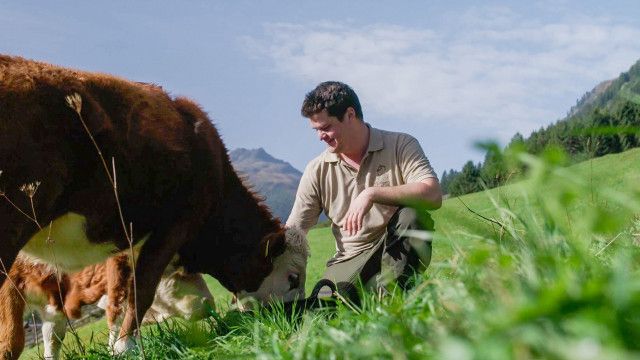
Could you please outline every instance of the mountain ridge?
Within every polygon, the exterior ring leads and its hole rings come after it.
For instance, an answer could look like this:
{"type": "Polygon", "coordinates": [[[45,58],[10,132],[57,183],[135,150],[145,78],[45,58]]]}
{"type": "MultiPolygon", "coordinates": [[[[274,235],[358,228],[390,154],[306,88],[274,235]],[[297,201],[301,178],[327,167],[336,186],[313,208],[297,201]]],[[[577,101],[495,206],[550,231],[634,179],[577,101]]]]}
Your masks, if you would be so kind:
{"type": "Polygon", "coordinates": [[[629,100],[635,102],[640,103],[640,64],[640,60],[638,60],[626,71],[621,73],[618,77],[600,82],[591,90],[586,92],[567,113],[567,116],[559,121],[576,121],[574,120],[588,115],[597,108],[611,109],[621,102],[629,100]]]}
{"type": "Polygon", "coordinates": [[[288,217],[294,202],[297,189],[302,173],[285,160],[278,159],[267,153],[262,147],[255,149],[237,148],[229,152],[230,159],[236,171],[249,182],[253,190],[257,192],[264,197],[266,203],[275,215],[284,222],[288,217]]]}

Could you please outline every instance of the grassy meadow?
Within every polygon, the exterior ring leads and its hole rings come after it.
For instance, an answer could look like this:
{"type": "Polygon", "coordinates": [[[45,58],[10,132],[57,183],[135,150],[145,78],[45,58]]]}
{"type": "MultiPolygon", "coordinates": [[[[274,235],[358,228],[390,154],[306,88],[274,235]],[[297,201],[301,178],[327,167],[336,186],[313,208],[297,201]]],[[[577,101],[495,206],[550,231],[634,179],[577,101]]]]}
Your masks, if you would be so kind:
{"type": "MultiPolygon", "coordinates": [[[[177,321],[148,326],[143,331],[145,356],[149,359],[198,359],[233,358],[288,359],[332,359],[387,358],[400,359],[623,359],[640,358],[640,223],[640,148],[619,154],[606,156],[563,168],[563,153],[551,150],[539,158],[520,153],[517,160],[526,162],[529,170],[526,179],[507,186],[446,200],[442,208],[432,214],[436,223],[433,260],[428,270],[417,277],[417,285],[407,293],[394,289],[383,298],[367,293],[359,307],[338,302],[336,309],[308,312],[297,318],[289,318],[280,312],[243,314],[228,311],[229,294],[212,279],[208,279],[220,310],[208,320],[193,324],[177,321]]],[[[101,320],[77,331],[84,347],[79,348],[73,335],[67,334],[65,354],[66,358],[110,358],[106,346],[106,324],[101,320]]],[[[326,261],[333,254],[334,246],[329,227],[310,231],[311,256],[307,278],[307,294],[321,275],[326,261]]],[[[32,348],[22,358],[38,356],[32,348]]],[[[134,352],[124,358],[139,358],[141,354],[134,352]]]]}

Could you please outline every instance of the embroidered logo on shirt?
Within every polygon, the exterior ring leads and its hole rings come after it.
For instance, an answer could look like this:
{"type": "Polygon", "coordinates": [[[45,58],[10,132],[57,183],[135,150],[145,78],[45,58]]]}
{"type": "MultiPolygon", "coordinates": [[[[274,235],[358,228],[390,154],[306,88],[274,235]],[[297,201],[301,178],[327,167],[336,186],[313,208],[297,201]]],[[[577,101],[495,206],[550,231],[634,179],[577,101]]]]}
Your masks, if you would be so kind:
{"type": "Polygon", "coordinates": [[[374,182],[374,186],[390,186],[389,175],[389,174],[385,165],[378,165],[377,169],[376,170],[376,177],[374,182]]]}

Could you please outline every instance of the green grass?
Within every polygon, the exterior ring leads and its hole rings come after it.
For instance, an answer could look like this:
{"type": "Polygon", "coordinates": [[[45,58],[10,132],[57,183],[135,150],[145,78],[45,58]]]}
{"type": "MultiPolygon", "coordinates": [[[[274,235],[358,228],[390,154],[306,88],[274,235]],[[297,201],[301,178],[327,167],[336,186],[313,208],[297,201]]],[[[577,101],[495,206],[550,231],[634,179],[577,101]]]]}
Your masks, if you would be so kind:
{"type": "MultiPolygon", "coordinates": [[[[434,213],[434,219],[436,223],[436,246],[443,244],[438,240],[456,237],[492,236],[496,236],[497,226],[471,213],[464,205],[486,217],[499,218],[503,209],[511,209],[515,211],[530,210],[539,215],[541,210],[539,205],[526,202],[533,200],[527,190],[534,186],[536,191],[557,192],[567,187],[574,188],[573,193],[569,192],[564,195],[577,197],[562,215],[555,220],[566,224],[575,218],[582,218],[593,209],[601,207],[605,210],[614,211],[621,207],[610,199],[609,193],[613,191],[633,193],[634,190],[640,190],[640,149],[634,149],[623,153],[605,156],[586,161],[566,169],[557,169],[558,175],[543,179],[532,179],[478,193],[470,194],[447,200],[441,209],[434,213]],[[544,181],[539,184],[532,184],[533,181],[544,181]]],[[[463,242],[457,245],[475,245],[477,241],[467,243],[463,242]]],[[[441,249],[447,254],[448,249],[441,249]]],[[[437,251],[436,255],[443,253],[437,251]]]]}
{"type": "MultiPolygon", "coordinates": [[[[368,293],[357,309],[339,303],[335,312],[318,311],[306,313],[301,319],[290,319],[281,313],[238,314],[221,309],[224,318],[189,325],[182,322],[171,322],[145,328],[145,353],[149,359],[251,358],[272,359],[332,358],[537,359],[640,359],[640,248],[640,148],[626,152],[595,159],[567,168],[560,167],[562,155],[551,150],[539,159],[520,154],[520,159],[528,164],[530,171],[526,181],[445,201],[443,208],[434,213],[436,228],[433,259],[430,268],[418,277],[416,287],[408,292],[394,290],[384,298],[368,293]]],[[[307,292],[321,275],[326,261],[335,251],[329,228],[313,229],[309,235],[312,252],[308,270],[307,292]]],[[[85,344],[86,353],[66,353],[72,358],[108,358],[103,340],[85,344]]],[[[227,303],[229,295],[209,278],[214,293],[219,302],[227,303]]],[[[126,358],[138,358],[133,352],[126,358]]]]}

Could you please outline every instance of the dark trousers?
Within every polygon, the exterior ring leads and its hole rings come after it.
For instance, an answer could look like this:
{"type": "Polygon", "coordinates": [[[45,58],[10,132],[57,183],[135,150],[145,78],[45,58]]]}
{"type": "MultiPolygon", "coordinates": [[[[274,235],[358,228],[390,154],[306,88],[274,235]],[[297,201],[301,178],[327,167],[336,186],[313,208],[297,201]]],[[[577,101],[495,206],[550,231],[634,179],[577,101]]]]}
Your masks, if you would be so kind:
{"type": "MultiPolygon", "coordinates": [[[[333,264],[326,269],[323,278],[333,281],[336,285],[340,294],[353,300],[357,300],[357,284],[362,283],[366,289],[384,289],[395,281],[403,290],[409,285],[409,281],[414,273],[418,271],[424,271],[430,263],[432,248],[430,238],[423,237],[424,233],[418,230],[434,231],[433,222],[428,214],[424,214],[427,223],[422,226],[418,221],[416,210],[405,207],[399,209],[391,218],[387,226],[387,230],[374,247],[346,261],[333,264]]],[[[329,288],[324,288],[319,292],[319,297],[329,297],[331,293],[329,288]]]]}

